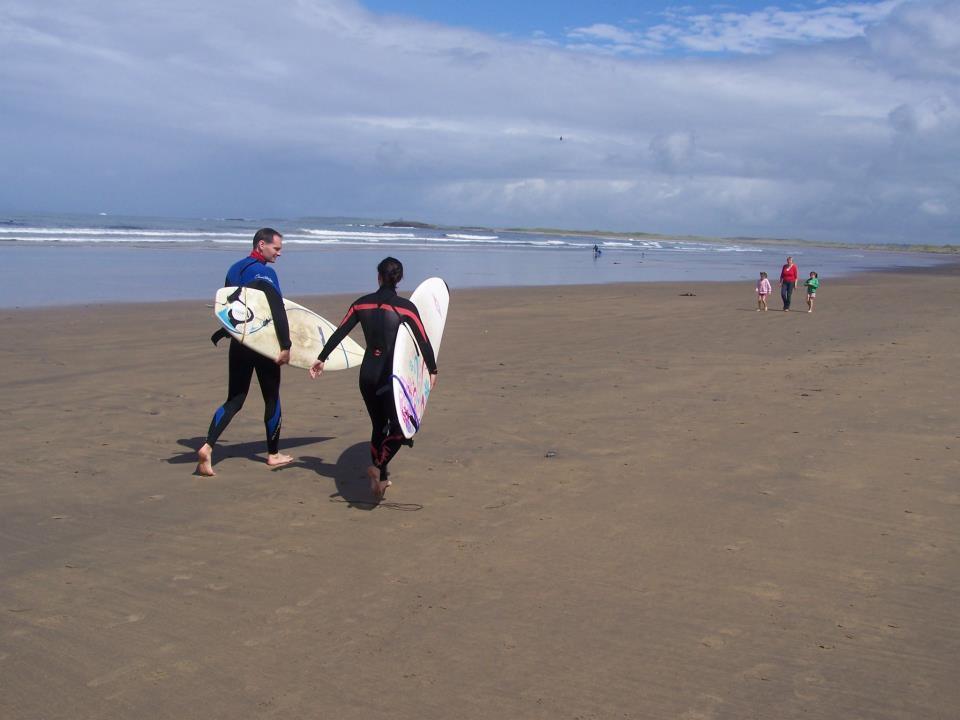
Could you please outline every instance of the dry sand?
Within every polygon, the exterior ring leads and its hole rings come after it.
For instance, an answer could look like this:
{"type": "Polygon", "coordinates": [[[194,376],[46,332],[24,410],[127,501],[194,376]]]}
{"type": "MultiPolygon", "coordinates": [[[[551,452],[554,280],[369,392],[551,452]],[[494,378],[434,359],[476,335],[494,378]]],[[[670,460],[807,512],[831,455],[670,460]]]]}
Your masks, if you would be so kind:
{"type": "MultiPolygon", "coordinates": [[[[957,421],[960,282],[956,270],[825,280],[817,313],[756,313],[751,284],[652,284],[454,292],[440,359],[441,380],[414,449],[403,449],[393,465],[395,483],[380,507],[362,502],[368,430],[353,371],[330,373],[315,382],[298,369],[283,372],[284,450],[299,457],[295,465],[273,472],[263,464],[262,403],[256,389],[217,447],[215,479],[193,476],[194,452],[225,392],[226,347],[211,347],[212,314],[203,302],[5,311],[0,408],[5,449],[0,486],[0,717],[9,720],[276,718],[570,718],[954,718],[960,716],[960,561],[960,428],[957,421]]],[[[323,315],[338,319],[349,298],[306,299],[323,315]]]]}

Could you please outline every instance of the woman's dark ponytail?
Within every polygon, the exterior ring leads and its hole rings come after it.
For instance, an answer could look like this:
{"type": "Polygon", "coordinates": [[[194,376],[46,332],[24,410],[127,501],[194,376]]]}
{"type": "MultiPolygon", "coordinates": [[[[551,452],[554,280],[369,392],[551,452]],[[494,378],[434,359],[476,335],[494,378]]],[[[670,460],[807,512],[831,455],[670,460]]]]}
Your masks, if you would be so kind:
{"type": "Polygon", "coordinates": [[[395,289],[403,277],[403,266],[400,261],[392,257],[387,257],[381,261],[377,267],[377,271],[382,279],[383,284],[395,289]]]}

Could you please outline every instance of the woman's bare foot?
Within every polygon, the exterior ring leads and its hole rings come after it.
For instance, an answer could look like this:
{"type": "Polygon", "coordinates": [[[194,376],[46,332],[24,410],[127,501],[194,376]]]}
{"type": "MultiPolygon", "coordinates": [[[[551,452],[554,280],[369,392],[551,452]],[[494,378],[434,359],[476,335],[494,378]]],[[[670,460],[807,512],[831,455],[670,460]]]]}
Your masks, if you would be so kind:
{"type": "Polygon", "coordinates": [[[280,453],[268,454],[267,461],[266,460],[267,465],[273,468],[281,467],[290,463],[293,462],[294,458],[288,455],[280,453]]]}
{"type": "Polygon", "coordinates": [[[212,452],[213,448],[206,442],[198,451],[198,463],[195,471],[202,476],[212,477],[216,475],[212,465],[212,452]]]}
{"type": "Polygon", "coordinates": [[[372,465],[367,468],[367,474],[370,481],[370,487],[372,495],[378,500],[382,499],[387,489],[392,483],[385,479],[381,480],[380,470],[376,467],[372,465]]]}

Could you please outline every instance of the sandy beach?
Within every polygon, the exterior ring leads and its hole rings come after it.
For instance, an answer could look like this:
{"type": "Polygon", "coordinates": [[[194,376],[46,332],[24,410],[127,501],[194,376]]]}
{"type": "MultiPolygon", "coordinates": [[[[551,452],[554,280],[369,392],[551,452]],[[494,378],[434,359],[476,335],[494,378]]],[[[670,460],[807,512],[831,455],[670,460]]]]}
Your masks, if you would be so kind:
{"type": "MultiPolygon", "coordinates": [[[[440,380],[414,449],[403,449],[392,466],[394,483],[381,506],[370,504],[363,475],[369,429],[352,370],[311,381],[304,370],[283,371],[283,450],[297,456],[295,464],[273,472],[264,465],[263,406],[256,388],[217,446],[214,479],[194,476],[195,452],[226,389],[226,347],[209,344],[215,321],[203,301],[0,311],[6,328],[0,409],[7,451],[0,477],[0,715],[4,720],[318,718],[357,719],[543,719],[952,718],[960,716],[956,663],[960,654],[960,427],[957,420],[960,270],[953,268],[824,279],[815,314],[795,298],[795,312],[757,313],[751,283],[672,283],[458,291],[453,287],[450,317],[439,358],[440,380]]],[[[353,297],[295,298],[335,321],[353,297]]]]}

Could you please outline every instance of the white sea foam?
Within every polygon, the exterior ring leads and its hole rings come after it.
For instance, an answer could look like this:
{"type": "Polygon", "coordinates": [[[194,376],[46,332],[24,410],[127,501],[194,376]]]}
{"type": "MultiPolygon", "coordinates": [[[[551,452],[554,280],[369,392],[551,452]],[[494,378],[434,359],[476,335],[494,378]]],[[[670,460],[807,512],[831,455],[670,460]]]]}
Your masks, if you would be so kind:
{"type": "Polygon", "coordinates": [[[250,238],[252,235],[245,233],[217,232],[205,231],[178,231],[104,228],[73,228],[21,227],[0,227],[0,237],[18,237],[22,235],[34,235],[52,239],[61,239],[57,236],[97,236],[151,238],[183,238],[236,237],[250,238]]]}
{"type": "MultiPolygon", "coordinates": [[[[127,238],[114,236],[108,237],[100,237],[93,235],[71,235],[67,234],[50,237],[18,237],[14,234],[6,235],[0,232],[0,241],[7,240],[14,240],[25,243],[42,244],[75,243],[104,244],[108,243],[133,245],[140,244],[152,244],[175,243],[188,244],[184,239],[175,239],[163,236],[140,236],[127,238]]],[[[226,244],[244,244],[249,245],[251,239],[244,237],[244,239],[218,238],[214,242],[226,244]]],[[[212,242],[208,238],[199,242],[212,242]]]]}
{"type": "Polygon", "coordinates": [[[474,235],[468,234],[449,233],[445,234],[446,238],[462,240],[473,240],[480,241],[499,240],[499,235],[474,235]]]}
{"type": "Polygon", "coordinates": [[[415,233],[368,232],[356,231],[348,231],[330,230],[307,228],[301,228],[301,232],[304,232],[311,236],[326,237],[333,237],[355,239],[375,239],[379,240],[386,239],[410,239],[418,237],[415,233]]]}
{"type": "MultiPolygon", "coordinates": [[[[429,229],[414,229],[399,231],[372,224],[352,223],[327,227],[301,227],[284,235],[285,241],[291,245],[352,247],[393,246],[406,249],[429,248],[529,248],[578,250],[588,248],[597,243],[614,252],[650,251],[719,253],[764,252],[760,247],[723,246],[669,241],[665,239],[599,239],[588,236],[554,236],[537,234],[509,233],[505,235],[458,232],[443,233],[429,229]]],[[[129,227],[88,227],[76,226],[54,227],[38,224],[25,225],[0,225],[0,240],[42,243],[107,243],[128,244],[151,243],[206,243],[236,245],[249,243],[254,229],[240,230],[235,227],[194,229],[174,224],[168,229],[129,227]]]]}
{"type": "Polygon", "coordinates": [[[469,238],[471,239],[449,236],[435,238],[423,238],[423,240],[438,246],[465,246],[511,247],[528,246],[531,242],[519,239],[509,239],[501,238],[491,239],[469,238]]]}

